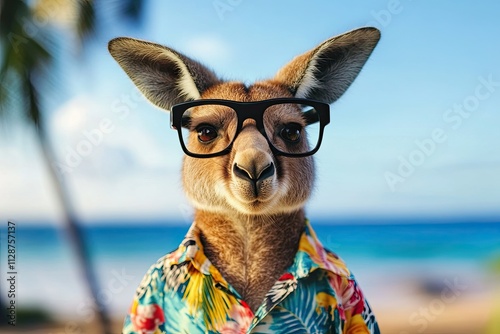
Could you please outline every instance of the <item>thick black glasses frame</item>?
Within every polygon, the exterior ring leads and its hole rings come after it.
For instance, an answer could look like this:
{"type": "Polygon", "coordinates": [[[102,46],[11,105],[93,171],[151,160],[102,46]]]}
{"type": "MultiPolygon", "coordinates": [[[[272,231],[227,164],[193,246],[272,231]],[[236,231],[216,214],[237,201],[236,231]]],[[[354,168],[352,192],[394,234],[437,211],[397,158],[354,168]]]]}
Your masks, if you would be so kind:
{"type": "Polygon", "coordinates": [[[265,137],[271,149],[274,154],[289,157],[303,157],[312,155],[317,152],[321,144],[323,135],[324,128],[330,121],[329,108],[328,104],[313,100],[296,98],[277,98],[251,102],[239,102],[230,100],[214,99],[205,99],[186,102],[175,105],[171,108],[171,127],[178,131],[179,140],[185,154],[191,157],[198,158],[208,158],[225,155],[231,151],[234,141],[240,132],[246,119],[253,119],[259,132],[265,137]],[[182,116],[185,111],[190,108],[203,105],[214,105],[214,104],[226,106],[231,108],[236,112],[238,124],[234,138],[227,148],[220,152],[208,154],[199,154],[190,152],[185,145],[182,134],[182,116]],[[266,109],[274,105],[287,103],[304,104],[314,108],[303,113],[308,124],[316,123],[319,115],[320,126],[317,146],[310,151],[305,153],[289,153],[278,150],[272,143],[268,137],[265,130],[263,120],[263,116],[266,109]]]}

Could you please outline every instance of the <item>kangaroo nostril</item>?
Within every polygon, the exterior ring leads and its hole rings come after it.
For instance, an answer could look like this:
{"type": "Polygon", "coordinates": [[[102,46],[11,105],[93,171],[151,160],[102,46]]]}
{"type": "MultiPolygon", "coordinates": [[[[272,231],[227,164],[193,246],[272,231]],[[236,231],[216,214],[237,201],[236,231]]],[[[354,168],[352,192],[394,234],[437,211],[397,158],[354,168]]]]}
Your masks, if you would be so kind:
{"type": "Polygon", "coordinates": [[[271,162],[269,165],[262,170],[257,179],[257,181],[261,181],[274,175],[275,171],[275,168],[273,163],[271,162]]]}
{"type": "Polygon", "coordinates": [[[249,181],[253,181],[253,177],[250,172],[243,168],[239,167],[237,163],[234,163],[233,168],[233,173],[238,177],[249,181]]]}

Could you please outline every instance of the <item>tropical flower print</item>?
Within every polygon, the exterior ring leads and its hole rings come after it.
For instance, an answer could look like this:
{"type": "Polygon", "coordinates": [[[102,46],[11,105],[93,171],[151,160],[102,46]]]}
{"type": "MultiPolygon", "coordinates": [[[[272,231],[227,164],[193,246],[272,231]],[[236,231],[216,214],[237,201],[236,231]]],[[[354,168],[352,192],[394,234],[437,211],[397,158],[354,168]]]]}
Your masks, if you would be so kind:
{"type": "Polygon", "coordinates": [[[123,334],[134,333],[148,334],[169,333],[187,333],[191,334],[206,333],[238,334],[243,333],[333,333],[342,334],[369,333],[380,333],[376,319],[359,286],[343,261],[335,254],[323,248],[307,220],[306,227],[299,244],[299,248],[292,265],[278,280],[266,295],[262,304],[254,313],[236,291],[227,282],[203,253],[199,237],[199,231],[194,223],[178,249],[162,258],[150,268],[137,290],[130,312],[126,318],[123,329],[123,334]]]}
{"type": "Polygon", "coordinates": [[[165,321],[163,310],[159,306],[155,304],[143,305],[137,303],[139,302],[134,301],[131,309],[130,316],[131,322],[135,331],[141,334],[151,334],[162,333],[157,329],[159,329],[159,325],[163,324],[165,321]]]}
{"type": "Polygon", "coordinates": [[[219,332],[225,334],[246,334],[251,325],[254,315],[251,310],[249,306],[244,302],[240,305],[233,305],[229,313],[229,317],[231,320],[227,321],[223,326],[218,329],[219,332]]]}

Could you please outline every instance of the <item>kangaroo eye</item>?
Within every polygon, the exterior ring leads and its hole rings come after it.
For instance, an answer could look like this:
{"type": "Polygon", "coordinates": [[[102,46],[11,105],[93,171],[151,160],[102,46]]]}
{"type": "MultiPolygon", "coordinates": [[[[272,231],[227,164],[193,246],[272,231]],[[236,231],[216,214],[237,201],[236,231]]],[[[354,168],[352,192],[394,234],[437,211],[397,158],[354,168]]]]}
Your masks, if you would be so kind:
{"type": "Polygon", "coordinates": [[[286,141],[290,143],[298,143],[300,140],[302,127],[299,124],[291,123],[290,124],[286,124],[280,131],[280,136],[286,141]]]}
{"type": "Polygon", "coordinates": [[[214,140],[218,135],[216,128],[210,125],[201,125],[196,128],[196,129],[198,136],[198,140],[202,143],[208,143],[214,140]]]}

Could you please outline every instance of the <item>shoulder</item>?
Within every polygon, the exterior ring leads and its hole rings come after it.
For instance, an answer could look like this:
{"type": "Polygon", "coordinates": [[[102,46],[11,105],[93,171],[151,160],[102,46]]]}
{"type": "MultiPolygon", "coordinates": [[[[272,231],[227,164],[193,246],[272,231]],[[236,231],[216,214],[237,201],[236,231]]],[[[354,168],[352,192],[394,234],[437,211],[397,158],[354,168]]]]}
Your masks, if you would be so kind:
{"type": "Polygon", "coordinates": [[[364,298],[363,294],[351,270],[347,266],[345,262],[335,253],[325,248],[325,252],[327,260],[327,266],[328,268],[327,273],[330,286],[333,288],[340,300],[344,308],[348,309],[354,307],[359,307],[363,304],[364,298]]]}
{"type": "Polygon", "coordinates": [[[324,248],[325,259],[325,263],[327,268],[330,273],[338,276],[344,279],[350,280],[354,280],[354,276],[344,260],[334,252],[333,252],[326,248],[324,248]]]}
{"type": "Polygon", "coordinates": [[[178,249],[177,249],[159,258],[153,265],[152,264],[144,276],[136,291],[136,297],[140,299],[146,294],[154,294],[159,291],[167,291],[178,286],[181,281],[185,281],[188,274],[188,261],[179,262],[178,253],[178,249]]]}

